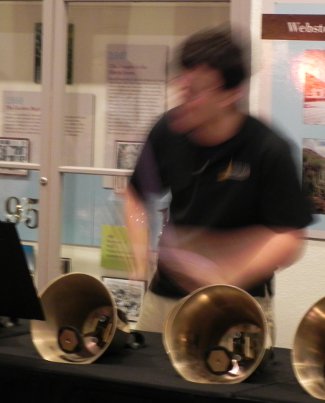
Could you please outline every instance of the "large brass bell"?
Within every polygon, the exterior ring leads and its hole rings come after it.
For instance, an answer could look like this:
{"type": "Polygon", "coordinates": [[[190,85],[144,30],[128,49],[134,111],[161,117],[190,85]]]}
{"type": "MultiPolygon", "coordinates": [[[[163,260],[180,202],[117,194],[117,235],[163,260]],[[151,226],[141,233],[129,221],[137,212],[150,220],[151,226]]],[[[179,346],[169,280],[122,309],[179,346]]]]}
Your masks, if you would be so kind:
{"type": "Polygon", "coordinates": [[[42,357],[48,361],[78,364],[87,364],[93,362],[109,348],[111,352],[120,348],[126,344],[130,333],[128,322],[126,317],[122,311],[118,310],[112,294],[101,281],[90,275],[79,273],[70,273],[59,277],[49,284],[44,291],[39,294],[45,317],[45,321],[31,320],[31,327],[32,341],[42,357]]]}
{"type": "Polygon", "coordinates": [[[325,296],[309,308],[302,318],[295,333],[293,345],[291,352],[291,358],[293,370],[296,378],[304,390],[317,399],[325,400],[325,315],[325,296]]]}
{"type": "Polygon", "coordinates": [[[263,310],[257,301],[245,291],[233,286],[223,285],[214,285],[201,288],[184,298],[172,309],[165,323],[163,335],[163,344],[173,366],[178,373],[186,380],[198,383],[232,384],[242,382],[247,378],[264,362],[271,349],[271,340],[267,322],[263,310]]]}

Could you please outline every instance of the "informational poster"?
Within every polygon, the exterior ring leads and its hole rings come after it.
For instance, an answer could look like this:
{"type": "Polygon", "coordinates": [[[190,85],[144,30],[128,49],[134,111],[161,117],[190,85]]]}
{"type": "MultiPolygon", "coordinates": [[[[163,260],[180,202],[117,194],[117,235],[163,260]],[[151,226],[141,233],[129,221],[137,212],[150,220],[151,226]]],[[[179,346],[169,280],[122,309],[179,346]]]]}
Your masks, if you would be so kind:
{"type": "Polygon", "coordinates": [[[325,238],[325,94],[325,23],[324,6],[313,4],[290,4],[278,3],[275,7],[275,14],[263,14],[262,27],[263,49],[268,51],[263,55],[265,60],[269,60],[272,66],[270,80],[264,79],[265,98],[269,95],[270,100],[271,120],[292,142],[294,152],[301,176],[302,185],[310,198],[313,206],[314,222],[309,228],[309,237],[320,238],[325,238]],[[270,89],[266,88],[269,81],[270,89]]]}
{"type": "MultiPolygon", "coordinates": [[[[138,45],[112,44],[107,46],[107,87],[105,161],[107,167],[132,170],[150,128],[154,122],[166,109],[166,78],[167,46],[159,45],[138,45]]],[[[105,180],[104,187],[113,187],[117,190],[122,190],[126,183],[126,178],[116,177],[118,178],[105,180]]]]}
{"type": "Polygon", "coordinates": [[[108,269],[115,270],[131,270],[133,266],[133,256],[131,252],[130,245],[128,239],[127,230],[125,226],[104,225],[102,226],[101,249],[101,266],[108,269]]]}
{"type": "MultiPolygon", "coordinates": [[[[66,95],[66,99],[64,129],[64,134],[61,165],[84,166],[93,166],[93,160],[94,115],[95,101],[93,94],[78,94],[72,93],[66,95]]],[[[41,95],[39,92],[17,91],[3,91],[3,122],[2,133],[3,137],[14,138],[24,138],[29,139],[29,161],[34,163],[39,162],[41,134],[40,128],[41,110],[41,95]]]]}

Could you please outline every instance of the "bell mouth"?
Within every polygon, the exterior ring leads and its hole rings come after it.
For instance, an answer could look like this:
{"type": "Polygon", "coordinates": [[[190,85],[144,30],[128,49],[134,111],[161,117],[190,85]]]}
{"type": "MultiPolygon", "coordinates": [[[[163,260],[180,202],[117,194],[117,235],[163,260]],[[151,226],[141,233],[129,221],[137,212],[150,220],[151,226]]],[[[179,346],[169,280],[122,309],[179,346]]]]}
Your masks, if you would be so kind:
{"type": "Polygon", "coordinates": [[[163,335],[163,343],[166,351],[174,368],[185,380],[198,383],[239,383],[249,377],[261,363],[268,348],[270,348],[267,322],[261,307],[255,299],[245,291],[233,286],[223,285],[212,285],[214,286],[203,287],[181,300],[170,313],[165,323],[163,335]]]}
{"type": "Polygon", "coordinates": [[[321,400],[325,400],[325,347],[324,343],[325,335],[325,324],[324,320],[325,314],[325,298],[322,298],[310,307],[301,320],[297,328],[294,338],[293,346],[291,352],[291,362],[294,373],[297,380],[303,389],[312,396],[321,400]]]}
{"type": "MultiPolygon", "coordinates": [[[[31,331],[33,343],[40,355],[48,361],[81,364],[87,364],[93,362],[104,353],[120,333],[120,316],[113,296],[107,287],[99,280],[92,276],[82,273],[71,273],[61,276],[50,283],[40,295],[40,299],[42,304],[46,321],[31,320],[31,331]]],[[[128,323],[123,323],[123,332],[129,332],[128,323]]]]}

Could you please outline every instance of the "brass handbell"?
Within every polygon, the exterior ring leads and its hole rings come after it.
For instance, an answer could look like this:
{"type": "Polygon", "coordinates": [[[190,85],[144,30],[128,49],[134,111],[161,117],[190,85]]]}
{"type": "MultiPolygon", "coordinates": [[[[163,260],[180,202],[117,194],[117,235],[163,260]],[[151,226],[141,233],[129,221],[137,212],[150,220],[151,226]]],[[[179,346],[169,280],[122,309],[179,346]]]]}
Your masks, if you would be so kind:
{"type": "Polygon", "coordinates": [[[78,364],[86,364],[96,361],[109,347],[110,351],[119,349],[126,344],[130,333],[129,325],[125,314],[117,308],[113,295],[102,282],[92,276],[81,273],[70,273],[59,277],[49,284],[44,291],[39,294],[46,321],[31,320],[31,327],[32,340],[37,350],[43,358],[49,361],[78,364]]]}
{"type": "Polygon", "coordinates": [[[247,292],[237,287],[226,285],[212,285],[199,289],[181,300],[170,313],[165,323],[163,335],[163,341],[165,349],[175,370],[186,380],[198,383],[214,383],[221,384],[242,382],[251,375],[261,364],[266,362],[266,358],[271,350],[271,339],[267,322],[262,309],[258,302],[247,292]]]}
{"type": "Polygon", "coordinates": [[[304,390],[308,392],[311,396],[325,401],[325,296],[309,308],[302,318],[295,333],[293,345],[291,352],[291,360],[294,373],[298,381],[304,390]]]}

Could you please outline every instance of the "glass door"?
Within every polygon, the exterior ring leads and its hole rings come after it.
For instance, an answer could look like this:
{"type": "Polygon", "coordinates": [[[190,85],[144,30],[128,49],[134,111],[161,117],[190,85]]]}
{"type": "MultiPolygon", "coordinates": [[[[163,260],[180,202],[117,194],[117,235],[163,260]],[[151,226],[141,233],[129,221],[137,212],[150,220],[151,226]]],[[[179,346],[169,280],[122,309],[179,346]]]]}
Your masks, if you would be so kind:
{"type": "Polygon", "coordinates": [[[0,183],[1,187],[0,200],[0,220],[16,223],[18,231],[28,257],[29,267],[32,274],[36,276],[35,265],[35,256],[37,255],[39,235],[40,179],[40,172],[42,132],[41,125],[42,113],[41,109],[42,99],[41,61],[42,57],[41,49],[43,1],[0,1],[0,52],[1,56],[0,65],[0,122],[0,183]]]}
{"type": "MultiPolygon", "coordinates": [[[[68,58],[67,67],[69,71],[65,88],[66,106],[64,143],[59,170],[62,176],[61,256],[65,259],[67,271],[82,271],[100,278],[125,278],[132,258],[126,245],[123,212],[123,194],[128,176],[132,171],[133,167],[151,125],[165,110],[172,107],[176,101],[173,91],[173,79],[175,72],[173,61],[177,46],[187,35],[204,27],[228,23],[230,18],[229,2],[113,2],[66,2],[68,58]]],[[[152,211],[162,211],[160,215],[152,215],[151,228],[151,240],[153,256],[164,217],[165,200],[155,200],[152,205],[152,211]]]]}
{"type": "MultiPolygon", "coordinates": [[[[2,106],[0,142],[0,177],[2,188],[0,199],[0,219],[16,221],[23,243],[33,247],[36,268],[35,279],[39,288],[43,288],[54,278],[70,271],[86,272],[97,277],[126,277],[129,255],[124,249],[123,191],[150,127],[160,114],[177,103],[173,91],[173,79],[175,72],[173,61],[177,45],[188,35],[204,27],[245,20],[246,30],[251,20],[242,17],[251,14],[246,1],[236,1],[236,7],[228,1],[131,1],[74,1],[54,0],[32,1],[0,1],[0,46],[2,58],[0,65],[0,90],[2,106]]],[[[156,200],[151,207],[162,212],[151,224],[153,255],[164,217],[165,200],[156,200]]]]}

